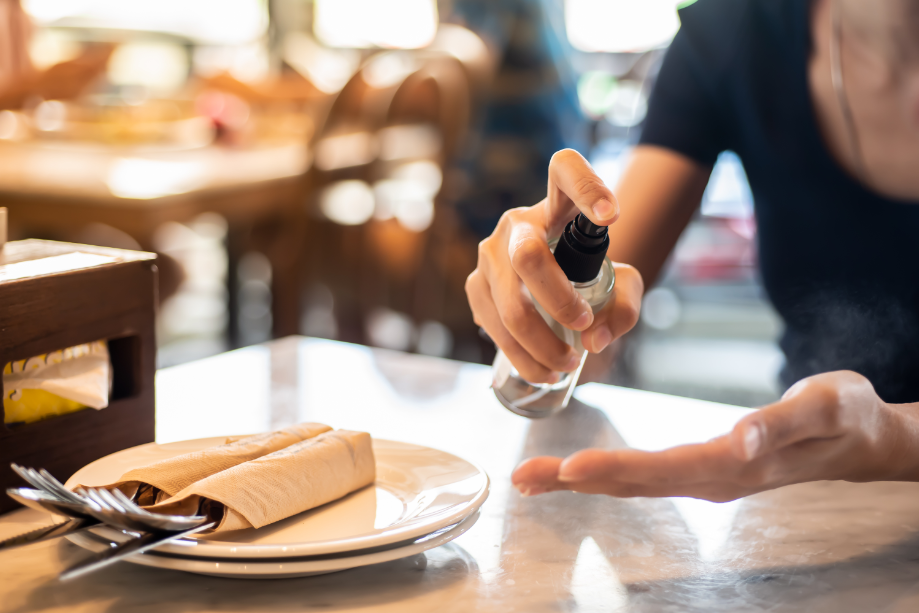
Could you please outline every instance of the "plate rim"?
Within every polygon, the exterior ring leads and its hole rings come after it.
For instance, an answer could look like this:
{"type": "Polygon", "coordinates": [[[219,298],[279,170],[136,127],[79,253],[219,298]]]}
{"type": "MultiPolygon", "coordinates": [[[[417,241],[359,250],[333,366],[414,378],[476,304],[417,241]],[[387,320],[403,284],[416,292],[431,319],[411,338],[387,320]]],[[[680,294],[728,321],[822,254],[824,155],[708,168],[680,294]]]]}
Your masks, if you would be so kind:
{"type": "MultiPolygon", "coordinates": [[[[264,579],[304,576],[340,571],[399,559],[422,553],[448,543],[469,531],[481,517],[479,509],[436,537],[404,546],[391,548],[376,552],[336,558],[328,560],[310,560],[290,561],[283,558],[267,559],[258,561],[220,560],[181,556],[157,556],[155,550],[126,558],[125,562],[162,569],[221,577],[264,579]],[[251,572],[251,570],[262,570],[265,572],[251,572]]],[[[67,540],[84,549],[91,551],[103,551],[105,543],[80,533],[66,536],[67,540]],[[91,542],[98,547],[89,547],[91,542]]]]}
{"type": "MultiPolygon", "coordinates": [[[[197,540],[194,548],[169,543],[157,549],[186,557],[231,559],[272,559],[295,558],[373,548],[411,539],[417,539],[452,525],[460,523],[478,510],[490,494],[490,477],[480,465],[449,452],[427,446],[388,439],[371,439],[376,443],[405,448],[415,448],[432,451],[450,456],[469,465],[484,478],[484,482],[470,501],[438,517],[436,521],[424,522],[388,530],[385,534],[358,535],[344,539],[294,543],[255,544],[197,540]],[[198,555],[190,555],[190,550],[194,550],[198,555]]],[[[203,437],[167,443],[145,443],[109,454],[80,468],[66,482],[66,487],[73,487],[81,473],[92,465],[102,462],[114,455],[146,447],[186,443],[225,438],[226,437],[203,437]]],[[[91,529],[94,533],[113,542],[124,539],[114,538],[118,535],[125,536],[122,532],[110,527],[101,526],[91,529]]]]}

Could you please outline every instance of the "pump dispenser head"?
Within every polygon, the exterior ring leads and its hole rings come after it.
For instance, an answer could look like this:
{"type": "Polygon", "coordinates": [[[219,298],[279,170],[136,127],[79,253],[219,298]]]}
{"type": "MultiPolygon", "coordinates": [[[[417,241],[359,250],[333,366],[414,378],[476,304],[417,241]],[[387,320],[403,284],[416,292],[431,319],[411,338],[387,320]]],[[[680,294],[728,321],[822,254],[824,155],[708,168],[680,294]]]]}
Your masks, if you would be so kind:
{"type": "Polygon", "coordinates": [[[571,282],[584,283],[595,279],[599,274],[609,246],[608,227],[594,224],[584,214],[578,214],[574,220],[568,223],[558,242],[554,253],[556,261],[571,282]]]}

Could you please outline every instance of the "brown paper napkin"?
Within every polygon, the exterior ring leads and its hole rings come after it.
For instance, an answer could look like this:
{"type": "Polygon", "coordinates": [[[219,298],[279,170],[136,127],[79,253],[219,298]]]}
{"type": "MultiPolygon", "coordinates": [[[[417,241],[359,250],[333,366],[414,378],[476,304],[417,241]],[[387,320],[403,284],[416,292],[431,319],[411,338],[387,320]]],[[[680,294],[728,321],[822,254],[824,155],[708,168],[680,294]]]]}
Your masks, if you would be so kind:
{"type": "Polygon", "coordinates": [[[106,487],[120,489],[132,498],[140,486],[147,489],[138,499],[139,504],[148,505],[175,495],[192,484],[225,470],[272,453],[331,430],[329,426],[317,423],[303,423],[277,431],[250,436],[222,445],[182,455],[129,471],[122,476],[119,482],[106,487]]]}
{"type": "Polygon", "coordinates": [[[151,512],[187,515],[202,513],[217,523],[216,532],[254,527],[258,528],[338,499],[375,481],[375,463],[370,434],[336,429],[294,444],[281,450],[227,469],[190,485],[168,500],[147,508],[151,512]]]}

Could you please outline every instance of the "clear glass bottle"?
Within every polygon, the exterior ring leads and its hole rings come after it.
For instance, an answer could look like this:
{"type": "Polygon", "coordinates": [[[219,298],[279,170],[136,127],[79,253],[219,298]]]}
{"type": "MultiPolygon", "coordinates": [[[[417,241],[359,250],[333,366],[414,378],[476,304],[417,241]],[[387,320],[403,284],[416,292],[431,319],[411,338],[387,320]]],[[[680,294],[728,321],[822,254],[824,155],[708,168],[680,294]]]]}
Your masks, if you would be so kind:
{"type": "MultiPolygon", "coordinates": [[[[582,356],[576,370],[570,373],[558,372],[559,380],[555,383],[532,383],[525,380],[514,367],[503,351],[499,350],[493,364],[493,391],[501,403],[514,413],[531,418],[544,417],[557,413],[567,407],[588,354],[581,341],[581,333],[567,328],[556,321],[534,300],[536,309],[557,336],[582,356]]],[[[587,218],[580,215],[568,225],[562,237],[549,243],[558,263],[568,277],[576,291],[583,296],[595,314],[605,306],[611,295],[615,282],[614,268],[605,254],[609,243],[605,227],[592,224],[587,218]]]]}

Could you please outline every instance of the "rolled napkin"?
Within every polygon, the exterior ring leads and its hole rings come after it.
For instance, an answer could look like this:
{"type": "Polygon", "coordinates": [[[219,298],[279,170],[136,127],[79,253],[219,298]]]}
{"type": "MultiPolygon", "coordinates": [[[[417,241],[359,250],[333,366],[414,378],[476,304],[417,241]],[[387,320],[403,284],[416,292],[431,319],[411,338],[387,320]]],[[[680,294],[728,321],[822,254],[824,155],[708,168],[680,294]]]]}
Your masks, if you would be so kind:
{"type": "Polygon", "coordinates": [[[217,524],[214,531],[222,531],[264,526],[338,499],[375,481],[375,462],[370,434],[336,429],[267,455],[229,468],[190,485],[171,498],[146,509],[152,512],[185,515],[204,514],[217,524]]]}
{"type": "Polygon", "coordinates": [[[305,440],[311,439],[331,430],[329,426],[317,423],[302,423],[277,431],[245,437],[222,445],[181,455],[129,471],[122,476],[120,481],[107,487],[120,489],[132,498],[140,487],[144,489],[137,498],[140,504],[147,505],[167,499],[193,484],[220,472],[278,451],[305,440]]]}

